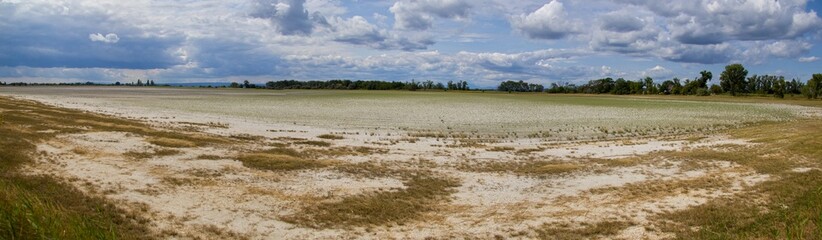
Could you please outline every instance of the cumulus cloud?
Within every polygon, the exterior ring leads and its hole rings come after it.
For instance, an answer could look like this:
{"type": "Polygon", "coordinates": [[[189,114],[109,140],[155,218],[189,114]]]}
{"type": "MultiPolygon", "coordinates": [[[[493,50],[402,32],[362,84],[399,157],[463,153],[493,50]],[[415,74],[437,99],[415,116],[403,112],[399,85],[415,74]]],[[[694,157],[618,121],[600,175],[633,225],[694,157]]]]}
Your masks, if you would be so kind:
{"type": "Polygon", "coordinates": [[[650,77],[654,79],[664,79],[669,78],[673,75],[673,71],[659,65],[655,65],[657,66],[650,68],[643,71],[641,71],[640,75],[644,77],[650,77]]]}
{"type": "Polygon", "coordinates": [[[436,18],[451,19],[458,19],[465,18],[469,15],[469,11],[473,7],[467,0],[401,0],[394,3],[388,10],[394,14],[395,22],[394,28],[408,30],[426,30],[432,27],[433,23],[436,18]]]}
{"type": "Polygon", "coordinates": [[[98,42],[109,43],[114,44],[112,43],[117,43],[120,39],[117,34],[111,33],[104,35],[103,35],[99,33],[94,33],[96,34],[89,34],[89,39],[94,42],[98,42]]]}
{"type": "Polygon", "coordinates": [[[706,45],[715,44],[736,40],[747,41],[777,39],[791,39],[805,35],[818,33],[822,27],[822,21],[814,11],[805,12],[806,1],[742,0],[719,0],[675,1],[637,0],[617,0],[619,1],[647,7],[651,11],[668,18],[668,28],[671,32],[672,37],[681,43],[706,45]]]}
{"type": "Polygon", "coordinates": [[[662,31],[656,23],[653,17],[644,15],[642,11],[637,11],[633,9],[626,9],[608,13],[602,16],[598,21],[598,28],[592,31],[590,45],[595,50],[637,55],[648,55],[652,51],[658,49],[662,31]]]}
{"type": "Polygon", "coordinates": [[[413,36],[407,34],[403,35],[380,28],[361,16],[354,16],[350,18],[334,17],[329,19],[329,34],[333,36],[334,41],[351,44],[367,46],[376,49],[385,49],[409,51],[424,50],[435,42],[429,38],[423,35],[413,36]]]}
{"type": "MultiPolygon", "coordinates": [[[[314,26],[314,22],[305,8],[305,0],[257,0],[254,6],[254,10],[251,16],[259,18],[269,19],[283,35],[292,35],[299,34],[306,35],[312,33],[314,26]]],[[[323,23],[324,19],[319,17],[323,15],[315,14],[313,20],[323,23]]]]}
{"type": "Polygon", "coordinates": [[[798,58],[798,61],[801,62],[807,63],[811,62],[815,62],[819,60],[820,58],[815,56],[811,56],[809,57],[802,57],[798,58]]]}
{"type": "Polygon", "coordinates": [[[666,60],[677,62],[691,63],[710,64],[726,63],[730,61],[732,55],[736,55],[737,51],[728,44],[700,45],[674,44],[662,48],[654,53],[666,60]]]}
{"type": "Polygon", "coordinates": [[[512,26],[531,38],[540,39],[558,39],[563,38],[571,34],[578,32],[580,27],[578,22],[569,19],[561,2],[553,0],[530,14],[522,14],[512,19],[512,26]]]}

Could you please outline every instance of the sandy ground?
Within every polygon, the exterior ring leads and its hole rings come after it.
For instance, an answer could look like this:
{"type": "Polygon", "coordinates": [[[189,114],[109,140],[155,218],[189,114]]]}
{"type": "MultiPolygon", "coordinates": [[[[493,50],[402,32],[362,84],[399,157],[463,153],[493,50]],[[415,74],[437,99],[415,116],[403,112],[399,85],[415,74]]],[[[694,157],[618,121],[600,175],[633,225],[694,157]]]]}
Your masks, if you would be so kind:
{"type": "Polygon", "coordinates": [[[407,139],[407,134],[386,131],[348,132],[332,129],[283,124],[279,125],[223,116],[169,113],[137,108],[113,108],[95,104],[63,102],[59,99],[38,98],[38,100],[65,107],[104,113],[146,122],[162,128],[195,128],[200,131],[228,136],[243,134],[261,136],[271,141],[286,138],[317,140],[319,134],[336,133],[346,138],[332,141],[334,146],[365,146],[389,150],[365,156],[341,156],[333,160],[347,162],[376,162],[411,165],[422,159],[432,162],[435,173],[456,178],[461,183],[443,211],[428,213],[421,220],[401,225],[362,227],[346,229],[316,229],[289,223],[283,217],[299,214],[301,203],[387,189],[403,188],[403,181],[392,178],[366,178],[326,169],[283,172],[270,172],[247,168],[234,159],[198,160],[197,155],[233,156],[233,149],[226,147],[182,148],[178,154],[139,160],[127,156],[127,152],[150,152],[160,148],[149,143],[141,136],[116,132],[104,132],[64,135],[38,146],[42,158],[28,170],[35,174],[54,174],[93,194],[100,194],[148,217],[152,228],[165,237],[190,238],[245,237],[255,239],[324,239],[351,238],[373,239],[396,238],[447,238],[460,237],[495,238],[535,238],[537,229],[554,226],[578,226],[605,221],[625,221],[633,224],[616,235],[615,239],[661,239],[673,237],[659,231],[651,217],[659,213],[688,208],[717,197],[735,193],[770,178],[729,162],[715,162],[696,168],[683,166],[682,162],[664,159],[636,165],[540,177],[503,173],[485,173],[460,170],[457,166],[491,161],[512,162],[543,160],[578,162],[591,158],[615,160],[663,151],[706,146],[752,144],[742,140],[720,136],[694,139],[650,139],[555,143],[527,140],[488,143],[478,147],[449,147],[455,140],[429,138],[407,139]],[[644,183],[693,181],[706,178],[720,179],[729,184],[705,189],[681,189],[628,196],[618,189],[644,183]],[[495,151],[492,147],[509,147],[514,150],[495,151]],[[525,154],[517,153],[518,149],[536,149],[525,154]],[[222,123],[227,126],[213,126],[208,123],[222,123]]]}

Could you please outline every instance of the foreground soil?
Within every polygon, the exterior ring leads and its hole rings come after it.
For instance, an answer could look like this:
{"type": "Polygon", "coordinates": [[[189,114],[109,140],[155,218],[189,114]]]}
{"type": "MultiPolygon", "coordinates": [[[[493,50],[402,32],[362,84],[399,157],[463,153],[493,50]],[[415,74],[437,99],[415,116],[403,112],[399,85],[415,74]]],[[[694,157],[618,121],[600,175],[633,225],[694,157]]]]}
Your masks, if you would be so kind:
{"type": "MultiPolygon", "coordinates": [[[[233,130],[231,122],[198,122],[152,118],[132,120],[40,104],[32,101],[0,97],[3,138],[23,139],[25,144],[4,150],[3,160],[20,159],[20,164],[5,169],[4,184],[33,193],[42,201],[54,205],[69,205],[26,187],[24,178],[44,178],[97,205],[110,206],[101,217],[104,228],[102,237],[211,238],[529,238],[558,239],[593,238],[631,239],[706,238],[807,238],[822,237],[822,137],[822,121],[816,117],[785,122],[759,123],[730,130],[662,137],[593,141],[533,142],[477,141],[458,136],[412,136],[398,132],[391,135],[371,135],[322,129],[261,129],[254,135],[246,129],[233,130]]],[[[62,209],[71,214],[86,214],[93,209],[62,209]]],[[[34,229],[22,233],[53,236],[34,229]]]]}

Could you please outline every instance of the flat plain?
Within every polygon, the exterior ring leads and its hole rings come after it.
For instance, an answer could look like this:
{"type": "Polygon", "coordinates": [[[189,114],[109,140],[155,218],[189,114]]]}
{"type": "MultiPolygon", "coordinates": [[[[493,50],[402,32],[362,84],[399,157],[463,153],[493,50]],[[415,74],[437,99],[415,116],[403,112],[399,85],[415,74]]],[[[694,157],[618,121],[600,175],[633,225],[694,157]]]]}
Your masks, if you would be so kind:
{"type": "Polygon", "coordinates": [[[822,228],[802,219],[819,217],[819,209],[803,210],[822,196],[820,173],[822,155],[819,151],[822,109],[813,101],[747,98],[740,100],[717,97],[634,97],[580,95],[516,94],[493,92],[325,91],[283,91],[244,89],[224,89],[105,87],[0,87],[0,115],[9,131],[44,135],[33,140],[32,161],[21,167],[27,175],[50,175],[85,194],[106,200],[143,220],[145,236],[160,238],[396,238],[532,238],[555,239],[596,238],[628,239],[711,238],[776,238],[818,236],[822,228]],[[70,119],[56,116],[71,113],[70,119]]]}

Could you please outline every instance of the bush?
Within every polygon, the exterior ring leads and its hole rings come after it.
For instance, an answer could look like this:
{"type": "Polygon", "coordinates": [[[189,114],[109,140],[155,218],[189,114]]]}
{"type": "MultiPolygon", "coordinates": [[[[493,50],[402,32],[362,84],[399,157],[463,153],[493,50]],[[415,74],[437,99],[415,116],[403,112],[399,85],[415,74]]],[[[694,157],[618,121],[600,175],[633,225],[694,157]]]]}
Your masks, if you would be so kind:
{"type": "Polygon", "coordinates": [[[710,91],[711,93],[716,95],[721,94],[723,93],[723,89],[718,85],[713,85],[710,87],[710,91]]]}
{"type": "Polygon", "coordinates": [[[698,88],[695,93],[698,96],[709,96],[710,94],[710,93],[707,88],[698,88]]]}

